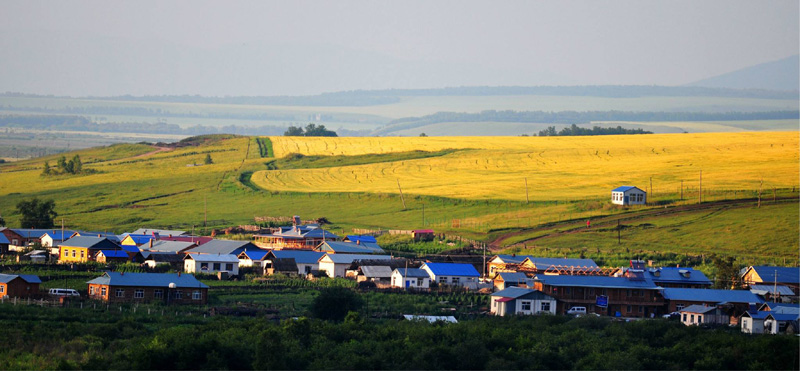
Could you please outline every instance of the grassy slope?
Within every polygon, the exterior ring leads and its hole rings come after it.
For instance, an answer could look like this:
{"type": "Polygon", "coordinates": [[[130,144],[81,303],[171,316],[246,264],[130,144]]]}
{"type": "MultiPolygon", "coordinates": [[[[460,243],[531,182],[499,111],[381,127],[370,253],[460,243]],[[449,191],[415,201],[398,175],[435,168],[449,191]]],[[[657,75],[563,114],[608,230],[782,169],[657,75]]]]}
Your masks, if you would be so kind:
{"type": "MultiPolygon", "coordinates": [[[[432,227],[441,232],[454,232],[471,238],[486,239],[488,230],[495,230],[491,236],[533,226],[570,219],[581,220],[619,214],[628,211],[610,207],[605,197],[594,199],[523,202],[498,199],[475,200],[406,194],[404,210],[399,195],[392,193],[344,192],[271,192],[250,188],[240,182],[241,173],[262,169],[267,159],[263,158],[254,138],[237,138],[140,157],[135,156],[154,151],[153,147],[136,145],[101,148],[79,152],[89,168],[98,170],[99,174],[40,178],[42,159],[0,166],[0,212],[11,227],[19,226],[13,205],[21,200],[36,196],[55,199],[59,213],[69,228],[122,232],[146,226],[155,227],[202,228],[205,209],[210,226],[252,223],[254,216],[286,216],[299,214],[307,219],[325,216],[336,224],[330,227],[336,232],[349,232],[352,227],[383,228],[405,228],[432,227]],[[192,164],[201,164],[207,152],[214,159],[214,165],[186,167],[192,164]]],[[[656,234],[630,235],[630,249],[648,251],[657,246],[659,250],[698,253],[717,251],[740,254],[754,249],[754,241],[764,241],[768,253],[786,257],[796,253],[798,229],[797,202],[777,208],[767,205],[761,209],[731,213],[726,222],[686,215],[686,226],[673,233],[667,225],[656,234]],[[702,235],[713,235],[707,241],[720,241],[721,246],[700,242],[702,235]],[[678,241],[674,246],[662,241],[678,241]]],[[[607,233],[593,231],[589,234],[578,234],[535,241],[539,245],[561,254],[579,254],[579,248],[600,249],[602,253],[616,251],[607,233]],[[570,246],[572,250],[558,250],[570,246]]],[[[342,138],[336,150],[389,153],[403,147],[399,138],[366,138],[377,143],[355,141],[351,138],[342,138]]],[[[430,150],[443,150],[453,141],[432,140],[433,145],[420,147],[430,150]]],[[[321,152],[333,150],[311,140],[301,144],[311,152],[316,148],[321,152]]],[[[277,154],[289,147],[285,139],[277,139],[274,146],[277,154]]],[[[476,145],[481,141],[466,137],[460,144],[463,149],[476,145]]],[[[513,149],[519,143],[508,141],[504,144],[513,149]]],[[[433,138],[405,138],[413,142],[433,138]]],[[[678,222],[664,219],[653,224],[678,222]]],[[[716,196],[720,198],[733,196],[729,193],[716,196]]],[[[786,190],[778,195],[790,196],[786,190]]]]}

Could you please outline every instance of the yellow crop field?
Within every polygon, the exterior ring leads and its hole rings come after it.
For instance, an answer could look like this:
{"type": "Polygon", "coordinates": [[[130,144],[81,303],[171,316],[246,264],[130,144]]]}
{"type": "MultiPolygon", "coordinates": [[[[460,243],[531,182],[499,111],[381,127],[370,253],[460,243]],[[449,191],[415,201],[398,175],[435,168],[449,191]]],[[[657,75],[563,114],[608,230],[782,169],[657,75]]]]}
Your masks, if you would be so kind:
{"type": "Polygon", "coordinates": [[[340,138],[271,137],[276,158],[291,153],[310,155],[355,155],[419,150],[432,151],[450,148],[463,150],[440,157],[319,169],[278,170],[260,171],[253,174],[252,181],[262,188],[280,191],[398,193],[398,181],[404,193],[470,199],[493,199],[526,200],[526,183],[528,196],[531,201],[583,199],[609,195],[611,189],[620,185],[635,185],[648,191],[651,178],[653,183],[652,194],[678,193],[682,179],[684,187],[697,188],[702,174],[702,188],[708,190],[755,190],[763,178],[765,189],[798,187],[799,142],[797,132],[746,132],[739,133],[634,135],[573,137],[464,137],[340,138]]]}

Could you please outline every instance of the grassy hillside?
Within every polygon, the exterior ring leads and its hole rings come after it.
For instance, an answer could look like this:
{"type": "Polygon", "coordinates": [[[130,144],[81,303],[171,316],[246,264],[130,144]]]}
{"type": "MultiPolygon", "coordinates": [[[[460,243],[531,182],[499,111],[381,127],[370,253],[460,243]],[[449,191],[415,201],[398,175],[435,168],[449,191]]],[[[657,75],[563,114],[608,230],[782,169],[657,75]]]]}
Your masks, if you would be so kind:
{"type": "Polygon", "coordinates": [[[41,177],[44,159],[54,164],[57,156],[0,165],[0,213],[11,227],[18,227],[17,202],[34,197],[55,199],[58,214],[68,228],[121,232],[143,227],[194,229],[201,232],[206,221],[209,228],[252,223],[255,216],[301,216],[305,219],[325,217],[335,224],[327,227],[338,233],[349,233],[352,228],[428,228],[495,243],[497,249],[538,246],[541,254],[578,255],[585,249],[587,253],[612,255],[621,251],[609,231],[603,232],[602,219],[691,205],[697,200],[696,175],[703,169],[704,201],[752,198],[763,175],[766,204],[759,209],[743,206],[702,217],[702,211],[693,211],[631,222],[624,253],[655,250],[680,254],[726,253],[756,258],[763,251],[765,256],[788,257],[796,255],[798,228],[797,222],[798,154],[797,132],[789,133],[767,133],[558,138],[285,138],[210,137],[183,148],[158,149],[147,145],[122,145],[79,151],[87,168],[97,171],[91,175],[41,177]],[[652,175],[657,206],[629,208],[611,207],[607,192],[618,184],[631,183],[647,189],[652,175]],[[559,235],[547,231],[548,225],[581,225],[588,218],[598,221],[598,231],[559,235]],[[782,204],[770,205],[773,186],[778,198],[793,198],[782,204]],[[678,197],[679,179],[686,178],[683,202],[678,197]],[[530,202],[526,202],[524,178],[528,178],[530,202]],[[214,159],[212,165],[202,165],[207,153],[214,159]],[[294,159],[282,157],[290,153],[304,154],[294,159]],[[405,197],[396,190],[399,179],[405,197]],[[270,164],[282,170],[266,170],[270,164]]]}

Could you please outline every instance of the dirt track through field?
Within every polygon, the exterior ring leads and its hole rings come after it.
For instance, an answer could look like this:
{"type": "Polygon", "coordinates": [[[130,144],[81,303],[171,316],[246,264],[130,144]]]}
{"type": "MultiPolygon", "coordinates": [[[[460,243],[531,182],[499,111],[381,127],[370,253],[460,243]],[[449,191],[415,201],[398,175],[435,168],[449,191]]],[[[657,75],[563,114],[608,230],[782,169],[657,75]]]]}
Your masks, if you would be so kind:
{"type": "Polygon", "coordinates": [[[171,147],[154,147],[158,149],[153,151],[138,155],[129,158],[131,159],[135,159],[147,157],[163,152],[171,151],[175,149],[171,147]]]}
{"type": "MultiPolygon", "coordinates": [[[[513,244],[522,244],[553,236],[583,232],[587,230],[586,221],[591,220],[591,229],[601,229],[616,228],[618,222],[622,222],[642,219],[686,212],[709,210],[716,212],[731,208],[752,207],[758,203],[757,198],[719,201],[668,207],[594,218],[574,220],[546,224],[538,227],[518,230],[504,234],[489,242],[488,247],[492,252],[508,248],[508,244],[504,246],[503,241],[509,238],[523,234],[539,231],[554,231],[542,235],[519,241],[513,244]]],[[[793,202],[797,202],[799,197],[781,197],[774,201],[762,199],[762,203],[767,204],[793,202]]]]}

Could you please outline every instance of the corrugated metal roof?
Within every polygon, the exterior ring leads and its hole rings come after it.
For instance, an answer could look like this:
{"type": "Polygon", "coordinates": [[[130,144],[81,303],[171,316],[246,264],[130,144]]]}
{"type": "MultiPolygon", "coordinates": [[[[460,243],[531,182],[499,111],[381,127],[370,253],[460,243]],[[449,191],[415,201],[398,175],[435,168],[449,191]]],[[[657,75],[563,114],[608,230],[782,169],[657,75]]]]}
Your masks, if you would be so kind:
{"type": "Polygon", "coordinates": [[[746,316],[755,319],[765,319],[766,317],[770,312],[766,311],[764,311],[748,312],[750,311],[743,313],[742,317],[746,316]]]}
{"type": "Polygon", "coordinates": [[[764,282],[769,283],[767,282],[790,283],[800,283],[800,267],[787,267],[765,266],[753,266],[752,268],[764,282]]]}
{"type": "Polygon", "coordinates": [[[55,229],[25,229],[21,228],[19,229],[10,229],[14,232],[24,238],[30,239],[35,238],[39,238],[46,233],[55,231],[55,229]]]}
{"type": "Polygon", "coordinates": [[[326,253],[321,252],[306,250],[274,250],[269,253],[276,257],[274,258],[283,259],[287,259],[291,258],[295,260],[297,264],[317,264],[320,258],[322,258],[326,253]]]}
{"type": "Polygon", "coordinates": [[[647,269],[647,273],[654,282],[694,284],[710,285],[712,282],[701,271],[690,268],[666,267],[662,267],[660,268],[653,268],[647,269]],[[685,277],[681,272],[687,272],[690,277],[685,277]]]}
{"type": "Polygon", "coordinates": [[[767,312],[767,318],[773,318],[774,320],[781,321],[789,321],[800,320],[800,313],[783,313],[767,312]]]}
{"type": "Polygon", "coordinates": [[[379,255],[357,254],[326,254],[320,258],[320,262],[325,259],[330,259],[333,263],[338,264],[351,264],[355,260],[390,260],[392,256],[384,255],[379,255]]]}
{"type": "Polygon", "coordinates": [[[18,275],[0,274],[0,283],[8,283],[17,278],[20,278],[29,283],[41,283],[41,281],[39,277],[35,275],[18,275]]]}
{"type": "Polygon", "coordinates": [[[612,192],[625,192],[632,189],[637,189],[642,192],[644,192],[644,191],[634,186],[621,186],[612,190],[612,192]]]}
{"type": "Polygon", "coordinates": [[[472,277],[479,277],[480,275],[473,265],[461,263],[426,263],[422,266],[423,270],[426,266],[435,276],[449,276],[472,277]]]}
{"type": "Polygon", "coordinates": [[[385,252],[381,248],[377,248],[359,245],[355,243],[347,242],[327,241],[320,245],[319,250],[322,251],[338,253],[372,254],[379,254],[385,252]]]}
{"type": "Polygon", "coordinates": [[[159,287],[168,288],[170,283],[174,283],[177,288],[208,288],[208,286],[197,280],[193,275],[187,274],[155,273],[131,273],[109,272],[105,272],[102,276],[87,282],[89,284],[97,284],[115,286],[159,287]]]}
{"type": "Polygon", "coordinates": [[[535,277],[545,284],[552,286],[575,286],[588,287],[638,289],[658,289],[659,287],[649,280],[633,280],[623,277],[595,276],[585,276],[555,275],[551,276],[545,275],[538,275],[535,277]]]}
{"type": "Polygon", "coordinates": [[[361,271],[365,277],[383,278],[387,278],[391,277],[392,273],[392,269],[388,266],[361,266],[361,271]]]}
{"type": "Polygon", "coordinates": [[[152,246],[145,244],[139,247],[142,251],[161,252],[179,252],[188,249],[196,244],[190,243],[192,242],[174,241],[163,240],[153,241],[152,246]]]}
{"type": "Polygon", "coordinates": [[[502,272],[497,275],[505,282],[518,282],[516,283],[524,282],[528,281],[530,278],[526,275],[524,273],[518,272],[502,272]]]}
{"type": "Polygon", "coordinates": [[[354,243],[359,241],[362,243],[366,242],[369,243],[377,243],[377,242],[376,238],[372,236],[352,235],[347,235],[346,238],[349,241],[354,242],[354,243]]]}
{"type": "Polygon", "coordinates": [[[186,251],[188,253],[220,254],[232,254],[237,255],[243,251],[248,250],[260,250],[260,249],[248,241],[218,240],[215,239],[204,244],[186,251]]]}
{"type": "Polygon", "coordinates": [[[60,244],[63,247],[74,247],[95,249],[102,250],[111,250],[120,249],[120,246],[103,237],[77,236],[67,240],[60,244]]]}
{"type": "Polygon", "coordinates": [[[185,256],[182,254],[170,253],[151,253],[147,256],[145,260],[149,261],[153,261],[157,263],[177,263],[183,261],[185,256]]]}
{"type": "Polygon", "coordinates": [[[760,285],[754,284],[749,286],[750,291],[758,295],[773,294],[777,291],[778,295],[789,296],[795,295],[791,288],[783,285],[776,285],[778,286],[764,284],[760,285]]]}
{"type": "Polygon", "coordinates": [[[10,244],[10,242],[4,234],[0,233],[0,244],[10,244]]]}
{"type": "Polygon", "coordinates": [[[696,305],[691,305],[687,307],[686,307],[679,312],[702,313],[700,314],[705,313],[716,310],[716,307],[712,306],[696,305]]]}
{"type": "Polygon", "coordinates": [[[549,266],[554,265],[584,267],[582,266],[591,267],[598,267],[596,263],[591,259],[565,258],[551,258],[533,257],[529,257],[530,260],[534,265],[537,269],[543,270],[548,268],[549,266]]]}
{"type": "Polygon", "coordinates": [[[122,250],[100,250],[100,254],[101,252],[105,257],[110,258],[128,258],[128,255],[126,251],[122,250]]]}
{"type": "Polygon", "coordinates": [[[231,263],[235,262],[237,263],[240,261],[236,255],[226,254],[188,254],[185,259],[190,259],[194,260],[198,262],[218,262],[231,263]]]}
{"type": "Polygon", "coordinates": [[[135,246],[125,245],[120,245],[121,249],[127,252],[133,253],[137,253],[140,252],[139,248],[135,246]]]}
{"type": "Polygon", "coordinates": [[[417,268],[397,268],[393,271],[398,271],[401,277],[406,277],[410,278],[414,277],[419,278],[425,278],[430,276],[427,271],[417,268]]]}
{"type": "Polygon", "coordinates": [[[252,251],[246,251],[242,252],[239,256],[244,256],[254,261],[262,261],[269,251],[267,250],[263,250],[259,251],[251,250],[252,251]]]}
{"type": "Polygon", "coordinates": [[[509,255],[499,254],[494,257],[489,261],[493,261],[497,258],[499,258],[503,263],[518,264],[522,263],[526,258],[530,258],[533,259],[534,257],[530,255],[509,255]]]}
{"type": "Polygon", "coordinates": [[[77,232],[78,231],[69,230],[65,230],[64,229],[63,234],[61,230],[57,230],[55,231],[49,231],[40,236],[40,238],[47,236],[54,240],[62,240],[67,239],[77,232]]]}
{"type": "Polygon", "coordinates": [[[763,303],[764,301],[756,295],[747,290],[726,290],[704,289],[672,288],[663,288],[662,295],[669,300],[677,300],[707,302],[720,303],[724,302],[733,303],[763,303]]]}

